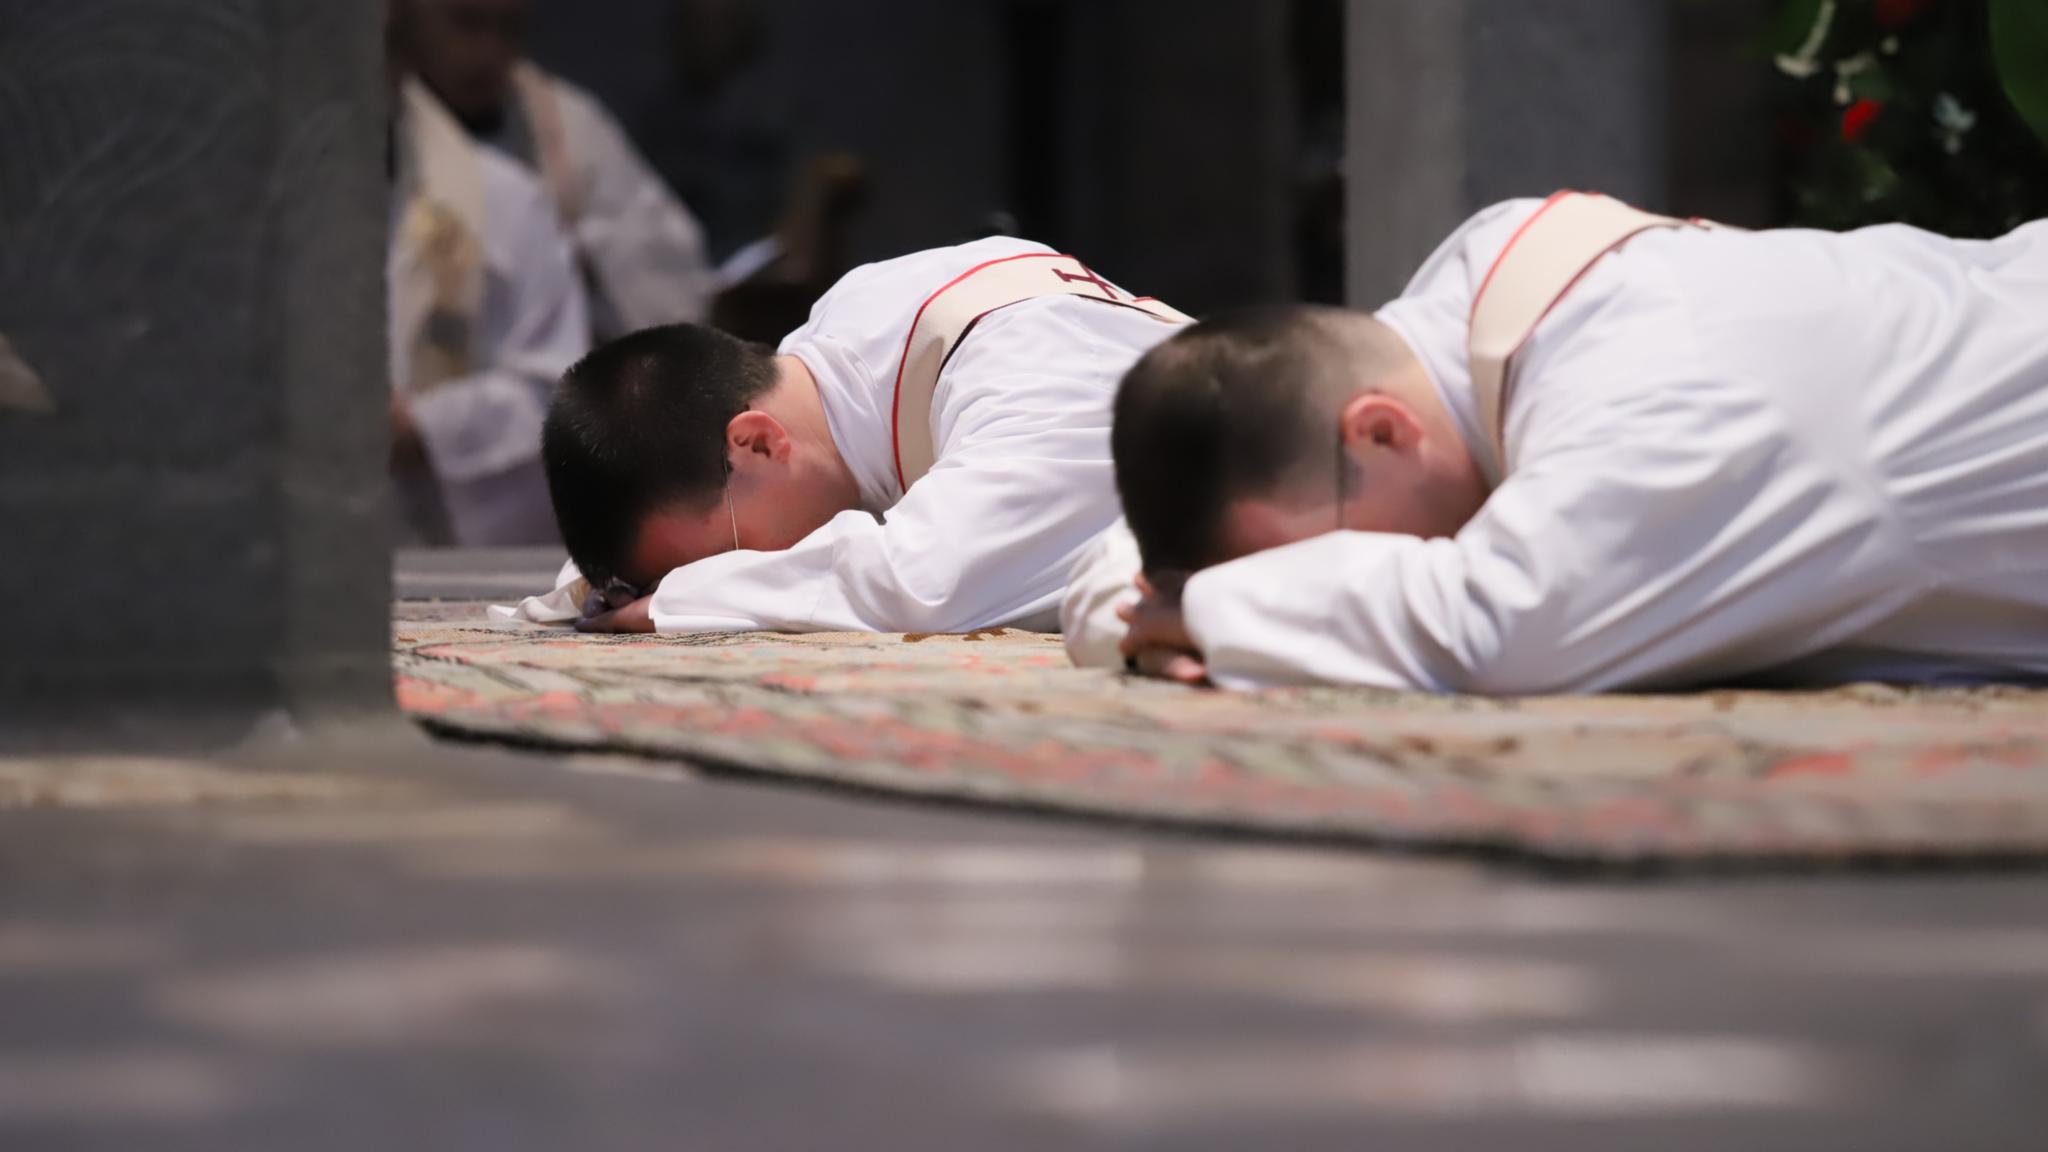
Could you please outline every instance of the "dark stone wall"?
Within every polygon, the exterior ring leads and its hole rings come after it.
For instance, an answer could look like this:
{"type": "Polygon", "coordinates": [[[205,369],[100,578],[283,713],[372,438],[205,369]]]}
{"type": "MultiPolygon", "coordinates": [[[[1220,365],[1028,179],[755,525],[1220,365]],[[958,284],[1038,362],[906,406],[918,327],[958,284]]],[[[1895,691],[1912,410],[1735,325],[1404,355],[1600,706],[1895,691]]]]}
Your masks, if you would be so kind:
{"type": "MultiPolygon", "coordinates": [[[[1320,250],[1303,259],[1290,232],[1305,167],[1338,150],[1289,106],[1306,65],[1302,45],[1288,45],[1289,0],[755,0],[764,31],[760,60],[731,86],[712,117],[781,140],[787,160],[827,147],[853,150],[871,159],[875,195],[854,227],[851,256],[862,261],[957,239],[1002,209],[1027,233],[1081,254],[1112,275],[1194,309],[1293,297],[1320,250]]],[[[1747,225],[1770,224],[1769,66],[1759,47],[1771,0],[1343,0],[1348,88],[1352,297],[1363,304],[1390,295],[1451,228],[1484,203],[1575,184],[1747,225]]],[[[659,162],[673,151],[674,128],[696,114],[676,95],[669,28],[677,0],[537,0],[536,54],[607,98],[659,162]]],[[[758,184],[762,202],[780,198],[788,173],[758,184]]]]}
{"type": "Polygon", "coordinates": [[[1748,226],[1768,225],[1770,196],[1769,64],[1759,47],[1769,10],[1764,0],[1348,0],[1348,293],[1353,304],[1371,308],[1395,294],[1440,241],[1473,212],[1491,203],[1569,188],[1603,191],[1650,209],[1705,215],[1748,226]]]}
{"type": "Polygon", "coordinates": [[[1467,163],[1465,201],[1477,207],[1515,197],[1543,196],[1568,187],[1602,191],[1637,205],[1667,208],[1670,95],[1667,78],[1672,60],[1670,10],[1665,0],[1470,0],[1463,36],[1467,163]]]}
{"type": "MultiPolygon", "coordinates": [[[[673,0],[537,0],[533,53],[606,99],[661,168],[683,127],[705,119],[781,139],[788,166],[819,150],[850,150],[867,160],[872,192],[849,237],[849,257],[862,262],[965,239],[1000,215],[1016,220],[1025,234],[1080,254],[1114,277],[1191,309],[1288,298],[1294,290],[1289,228],[1297,161],[1287,69],[1288,4],[1279,0],[832,0],[755,0],[763,35],[761,55],[708,110],[676,94],[669,32],[673,0]]],[[[764,193],[779,198],[788,172],[764,193]]]]}
{"type": "Polygon", "coordinates": [[[0,331],[48,403],[0,405],[0,710],[0,729],[55,715],[164,704],[199,710],[374,708],[388,700],[388,549],[383,508],[388,385],[383,351],[384,119],[381,20],[377,4],[270,0],[9,0],[0,14],[0,331]]]}
{"type": "Polygon", "coordinates": [[[1298,143],[1288,76],[1289,6],[1283,3],[1183,3],[1176,0],[1090,0],[1073,11],[1073,58],[1062,84],[1068,148],[1060,160],[1069,246],[1136,293],[1155,294],[1196,315],[1223,307],[1288,300],[1295,296],[1291,224],[1298,143]]]}
{"type": "MultiPolygon", "coordinates": [[[[670,172],[716,161],[706,157],[680,158],[677,153],[707,142],[730,147],[732,135],[747,135],[779,155],[740,157],[764,170],[741,175],[742,185],[770,201],[749,224],[765,232],[806,156],[833,151],[854,152],[866,161],[871,194],[850,227],[849,256],[858,263],[961,240],[972,234],[1005,199],[1003,7],[991,0],[756,0],[760,55],[709,101],[678,90],[674,0],[537,0],[533,55],[603,99],[658,168],[670,172]]],[[[721,248],[733,247],[736,238],[720,235],[721,248]]]]}
{"type": "Polygon", "coordinates": [[[1439,242],[1476,209],[1506,198],[1546,195],[1565,186],[1604,191],[1647,207],[1665,206],[1669,107],[1670,18],[1667,0],[1351,0],[1347,33],[1350,81],[1347,172],[1349,184],[1349,293],[1354,304],[1371,307],[1394,295],[1439,242]]]}
{"type": "Polygon", "coordinates": [[[1465,101],[1467,0],[1349,0],[1346,16],[1346,274],[1348,302],[1369,309],[1394,296],[1432,250],[1474,207],[1467,184],[1468,156],[1465,101]]]}
{"type": "Polygon", "coordinates": [[[1784,226],[1778,198],[1782,182],[1773,90],[1780,77],[1771,62],[1769,30],[1777,11],[1775,0],[1676,0],[1672,18],[1676,54],[1670,79],[1672,98],[1670,197],[1673,209],[1749,229],[1784,226]]]}

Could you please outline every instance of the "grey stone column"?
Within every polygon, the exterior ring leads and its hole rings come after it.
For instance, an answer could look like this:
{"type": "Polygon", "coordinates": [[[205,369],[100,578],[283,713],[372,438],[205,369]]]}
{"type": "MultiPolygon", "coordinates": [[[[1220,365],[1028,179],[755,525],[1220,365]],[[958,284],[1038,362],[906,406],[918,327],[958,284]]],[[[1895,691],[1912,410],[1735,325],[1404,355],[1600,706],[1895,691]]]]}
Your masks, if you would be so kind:
{"type": "Polygon", "coordinates": [[[388,705],[388,544],[383,513],[388,393],[383,314],[385,100],[380,5],[364,0],[9,0],[0,10],[0,611],[0,734],[50,724],[91,725],[126,710],[214,716],[289,708],[301,718],[388,705]]]}
{"type": "Polygon", "coordinates": [[[1347,128],[1348,294],[1355,306],[1373,306],[1394,295],[1440,240],[1476,209],[1502,199],[1547,194],[1566,187],[1604,191],[1649,208],[1666,208],[1671,100],[1672,19],[1667,0],[1349,0],[1347,34],[1349,123],[1347,128]]]}

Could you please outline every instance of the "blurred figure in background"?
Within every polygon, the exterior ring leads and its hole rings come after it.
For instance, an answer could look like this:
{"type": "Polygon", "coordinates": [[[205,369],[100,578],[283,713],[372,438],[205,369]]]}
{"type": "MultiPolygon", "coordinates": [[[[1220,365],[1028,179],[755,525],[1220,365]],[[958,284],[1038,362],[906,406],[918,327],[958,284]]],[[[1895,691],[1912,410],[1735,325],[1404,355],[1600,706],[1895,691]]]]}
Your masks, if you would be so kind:
{"type": "Polygon", "coordinates": [[[791,93],[775,81],[764,64],[772,43],[772,32],[755,0],[669,0],[664,90],[639,111],[636,123],[653,167],[683,196],[703,223],[712,257],[722,263],[779,229],[791,182],[798,178],[790,141],[791,93]]]}
{"type": "Polygon", "coordinates": [[[532,0],[398,0],[399,15],[418,76],[472,136],[516,159],[540,177],[573,244],[588,288],[594,330],[603,340],[648,326],[706,318],[717,285],[700,224],[638,154],[617,122],[594,97],[524,59],[532,0]]]}
{"type": "Polygon", "coordinates": [[[796,157],[791,154],[786,91],[764,66],[773,32],[757,0],[669,0],[667,89],[643,110],[642,126],[651,161],[669,184],[683,194],[703,221],[710,251],[720,263],[721,290],[709,313],[710,324],[744,339],[773,345],[806,322],[812,307],[848,269],[845,240],[853,218],[865,205],[868,187],[866,160],[855,154],[827,151],[796,157]]]}
{"type": "Polygon", "coordinates": [[[402,20],[387,24],[393,97],[391,135],[392,213],[387,268],[392,382],[393,469],[404,519],[403,538],[409,544],[484,546],[550,543],[557,538],[539,450],[541,426],[554,382],[589,346],[588,310],[569,248],[544,189],[518,163],[476,144],[437,99],[410,76],[411,44],[402,20]]]}
{"type": "Polygon", "coordinates": [[[721,271],[726,283],[712,307],[711,324],[742,339],[773,345],[806,322],[813,307],[845,270],[846,235],[849,223],[865,202],[867,186],[865,166],[858,156],[842,153],[826,153],[810,157],[789,197],[789,207],[774,231],[732,254],[721,271]]]}

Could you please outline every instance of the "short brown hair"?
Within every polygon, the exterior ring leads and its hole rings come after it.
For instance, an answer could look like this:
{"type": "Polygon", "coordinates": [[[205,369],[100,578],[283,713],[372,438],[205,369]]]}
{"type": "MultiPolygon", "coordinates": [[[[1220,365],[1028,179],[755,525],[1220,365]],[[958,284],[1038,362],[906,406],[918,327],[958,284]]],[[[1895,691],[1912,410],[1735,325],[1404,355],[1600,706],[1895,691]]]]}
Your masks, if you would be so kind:
{"type": "Polygon", "coordinates": [[[642,330],[599,347],[570,369],[557,388],[544,425],[542,453],[558,525],[570,556],[584,575],[599,584],[619,573],[637,540],[643,519],[664,506],[678,502],[715,500],[726,480],[726,429],[731,420],[776,384],[774,351],[708,327],[678,324],[642,330]]]}
{"type": "Polygon", "coordinates": [[[1216,562],[1224,510],[1235,499],[1272,494],[1288,485],[1329,474],[1336,452],[1311,448],[1336,444],[1339,393],[1356,379],[1345,371],[1344,323],[1370,319],[1327,308],[1292,306],[1243,310],[1203,321],[1154,348],[1127,373],[1116,397],[1112,441],[1119,494],[1148,571],[1197,570],[1216,562]]]}

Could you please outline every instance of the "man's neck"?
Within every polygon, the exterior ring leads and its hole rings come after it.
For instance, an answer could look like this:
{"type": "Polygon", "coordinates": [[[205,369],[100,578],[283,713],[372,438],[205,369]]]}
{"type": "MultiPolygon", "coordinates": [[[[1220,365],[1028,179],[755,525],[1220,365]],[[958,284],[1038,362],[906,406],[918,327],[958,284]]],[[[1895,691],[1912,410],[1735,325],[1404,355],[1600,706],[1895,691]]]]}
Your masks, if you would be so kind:
{"type": "Polygon", "coordinates": [[[859,507],[859,487],[833,435],[823,400],[814,376],[798,357],[779,354],[775,359],[778,383],[755,405],[776,418],[847,496],[849,507],[859,507]]]}
{"type": "Polygon", "coordinates": [[[1461,524],[1476,514],[1491,490],[1477,462],[1467,430],[1412,348],[1407,362],[1384,384],[1390,390],[1398,393],[1424,423],[1428,441],[1434,448],[1430,471],[1434,478],[1433,492],[1443,505],[1438,514],[1461,524]]]}

